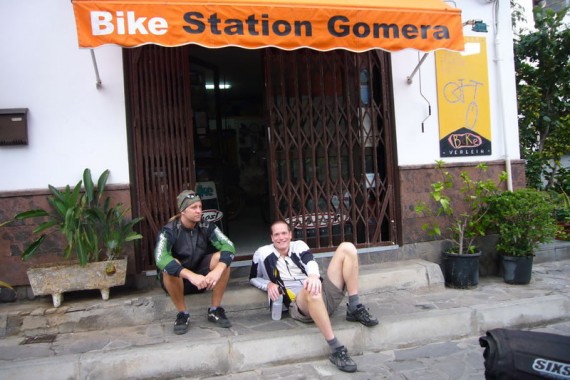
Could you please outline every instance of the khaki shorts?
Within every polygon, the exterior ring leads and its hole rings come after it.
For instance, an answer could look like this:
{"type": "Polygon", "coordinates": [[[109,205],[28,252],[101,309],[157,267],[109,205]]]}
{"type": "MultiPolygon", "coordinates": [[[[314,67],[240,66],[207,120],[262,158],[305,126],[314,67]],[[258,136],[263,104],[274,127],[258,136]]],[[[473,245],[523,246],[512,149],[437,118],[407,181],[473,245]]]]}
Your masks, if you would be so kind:
{"type": "MultiPolygon", "coordinates": [[[[336,310],[338,306],[345,296],[345,291],[338,289],[328,278],[324,278],[322,286],[322,294],[325,305],[329,316],[336,310]]],[[[292,318],[298,320],[302,322],[307,323],[313,322],[312,318],[303,314],[298,308],[295,302],[292,302],[289,307],[289,313],[292,318]]]]}

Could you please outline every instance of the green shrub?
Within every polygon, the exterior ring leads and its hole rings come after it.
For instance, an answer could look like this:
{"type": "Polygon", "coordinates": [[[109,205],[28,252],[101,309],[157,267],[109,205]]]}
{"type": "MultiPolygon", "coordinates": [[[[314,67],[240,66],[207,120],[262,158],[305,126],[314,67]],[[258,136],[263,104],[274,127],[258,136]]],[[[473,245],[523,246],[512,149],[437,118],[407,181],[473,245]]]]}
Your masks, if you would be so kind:
{"type": "Polygon", "coordinates": [[[545,192],[532,189],[520,189],[513,191],[509,191],[487,197],[488,210],[485,219],[488,229],[499,234],[497,246],[497,251],[507,256],[534,256],[534,252],[540,243],[546,243],[553,240],[558,228],[554,215],[554,206],[550,201],[549,195],[545,192]]]}
{"type": "MultiPolygon", "coordinates": [[[[449,230],[450,234],[447,240],[451,243],[447,253],[464,254],[473,254],[478,251],[473,242],[476,238],[485,234],[485,226],[482,221],[486,211],[486,205],[485,200],[487,196],[500,192],[499,185],[508,178],[506,172],[502,172],[497,181],[487,178],[477,180],[471,177],[466,171],[462,171],[458,179],[447,170],[443,161],[437,160],[435,168],[441,175],[441,180],[432,184],[430,193],[431,203],[419,202],[414,209],[420,215],[437,218],[447,216],[450,220],[449,230]],[[456,192],[456,197],[451,198],[452,192],[456,192]]],[[[439,221],[424,223],[421,228],[431,236],[441,236],[442,232],[439,221]]],[[[483,178],[488,168],[485,163],[481,163],[476,166],[480,173],[483,178]]]]}

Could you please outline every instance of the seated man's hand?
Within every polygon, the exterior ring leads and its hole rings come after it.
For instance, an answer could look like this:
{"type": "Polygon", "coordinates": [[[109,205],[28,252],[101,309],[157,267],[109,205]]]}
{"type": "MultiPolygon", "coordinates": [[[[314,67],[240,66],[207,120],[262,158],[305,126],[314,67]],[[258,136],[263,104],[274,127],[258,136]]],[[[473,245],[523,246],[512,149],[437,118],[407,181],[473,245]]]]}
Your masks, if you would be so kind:
{"type": "Polygon", "coordinates": [[[222,271],[215,269],[211,271],[205,276],[205,280],[207,285],[207,289],[210,290],[214,288],[221,277],[222,271]]]}
{"type": "Polygon", "coordinates": [[[277,300],[280,294],[278,285],[272,282],[270,282],[267,287],[267,291],[270,298],[273,301],[277,300]]]}
{"type": "Polygon", "coordinates": [[[208,280],[205,276],[189,272],[192,273],[187,276],[185,276],[187,280],[188,280],[200,290],[205,289],[210,289],[208,280]]]}
{"type": "Polygon", "coordinates": [[[310,275],[304,282],[304,289],[310,294],[314,296],[319,295],[321,292],[321,287],[322,285],[319,276],[315,275],[310,275]]]}

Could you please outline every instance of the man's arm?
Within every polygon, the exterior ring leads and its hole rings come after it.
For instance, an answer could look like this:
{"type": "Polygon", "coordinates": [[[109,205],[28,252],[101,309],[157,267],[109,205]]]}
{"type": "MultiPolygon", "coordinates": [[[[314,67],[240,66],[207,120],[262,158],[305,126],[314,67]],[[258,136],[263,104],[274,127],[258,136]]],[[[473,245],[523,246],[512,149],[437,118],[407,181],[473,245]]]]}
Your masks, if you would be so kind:
{"type": "Polygon", "coordinates": [[[235,256],[236,250],[234,245],[232,241],[214,224],[210,224],[210,227],[208,228],[209,234],[209,239],[211,243],[220,253],[220,263],[224,263],[229,268],[235,256]]]}
{"type": "Polygon", "coordinates": [[[268,285],[270,281],[268,277],[264,272],[263,268],[264,268],[262,261],[262,256],[259,249],[255,251],[252,260],[252,265],[250,271],[249,280],[250,284],[256,287],[261,290],[266,291],[268,290],[268,285]]]}
{"type": "Polygon", "coordinates": [[[159,270],[167,272],[169,275],[178,277],[180,273],[183,268],[181,264],[172,256],[171,248],[172,246],[170,237],[170,232],[163,228],[160,233],[155,247],[154,256],[156,265],[159,270]]]}

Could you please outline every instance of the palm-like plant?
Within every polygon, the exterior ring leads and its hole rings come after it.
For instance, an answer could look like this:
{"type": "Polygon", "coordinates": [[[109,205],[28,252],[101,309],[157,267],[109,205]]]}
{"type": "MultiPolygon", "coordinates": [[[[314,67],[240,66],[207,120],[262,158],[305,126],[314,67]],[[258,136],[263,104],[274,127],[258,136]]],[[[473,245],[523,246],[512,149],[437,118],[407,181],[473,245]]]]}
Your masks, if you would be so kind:
{"type": "Polygon", "coordinates": [[[81,265],[100,260],[101,250],[105,248],[107,259],[114,259],[121,252],[126,242],[142,238],[142,236],[134,231],[134,227],[142,218],[128,220],[125,216],[128,210],[121,203],[111,206],[109,197],[102,201],[110,171],[106,170],[101,174],[95,186],[89,169],[85,169],[81,180],[72,188],[68,184],[62,191],[49,184],[50,195],[47,200],[52,210],[36,209],[23,212],[16,215],[13,220],[1,224],[0,226],[19,220],[42,217],[47,219],[33,230],[33,234],[41,234],[22,252],[22,259],[26,260],[38,253],[39,248],[50,233],[59,232],[65,237],[66,243],[64,250],[64,257],[68,259],[75,255],[81,265]],[[82,193],[82,184],[85,189],[82,193]]]}

